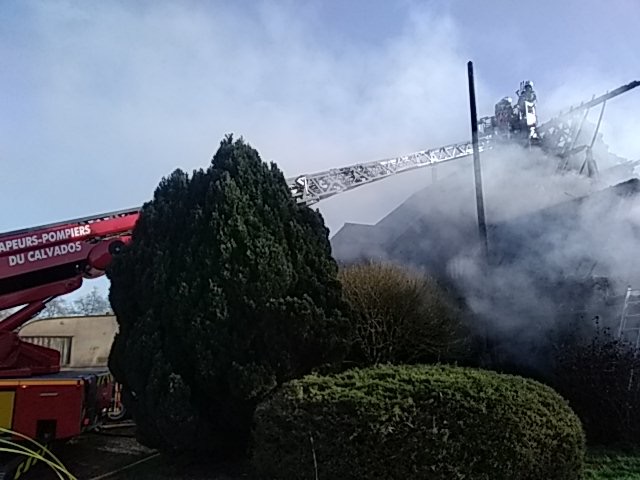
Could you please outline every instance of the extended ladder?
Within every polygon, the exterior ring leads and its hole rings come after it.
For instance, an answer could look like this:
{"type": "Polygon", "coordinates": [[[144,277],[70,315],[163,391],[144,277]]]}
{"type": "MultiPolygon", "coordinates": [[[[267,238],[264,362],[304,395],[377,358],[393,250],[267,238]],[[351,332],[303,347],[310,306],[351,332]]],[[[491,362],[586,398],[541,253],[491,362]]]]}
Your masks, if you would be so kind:
{"type": "Polygon", "coordinates": [[[640,289],[633,289],[629,286],[626,293],[618,332],[618,338],[627,341],[633,345],[636,352],[640,346],[640,289]]]}

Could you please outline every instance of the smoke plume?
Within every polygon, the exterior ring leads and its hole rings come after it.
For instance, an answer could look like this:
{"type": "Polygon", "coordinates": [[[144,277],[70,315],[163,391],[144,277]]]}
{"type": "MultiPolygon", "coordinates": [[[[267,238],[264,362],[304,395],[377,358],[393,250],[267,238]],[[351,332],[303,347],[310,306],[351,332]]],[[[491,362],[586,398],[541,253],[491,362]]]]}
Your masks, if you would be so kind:
{"type": "Polygon", "coordinates": [[[465,159],[438,166],[438,177],[375,226],[357,229],[349,226],[333,238],[335,254],[344,261],[372,258],[420,266],[428,272],[455,285],[464,298],[487,335],[499,344],[506,354],[521,362],[536,365],[541,361],[537,356],[550,333],[564,326],[573,318],[583,317],[585,322],[595,315],[603,315],[612,326],[617,320],[616,307],[603,307],[611,297],[623,293],[628,283],[640,287],[640,261],[635,253],[639,239],[640,187],[637,179],[615,186],[634,176],[631,169],[612,169],[621,159],[609,153],[601,138],[594,149],[602,173],[597,180],[572,172],[557,174],[558,159],[544,154],[538,149],[525,149],[518,145],[503,145],[481,155],[485,206],[488,229],[489,258],[485,260],[478,238],[472,159],[465,159]]]}

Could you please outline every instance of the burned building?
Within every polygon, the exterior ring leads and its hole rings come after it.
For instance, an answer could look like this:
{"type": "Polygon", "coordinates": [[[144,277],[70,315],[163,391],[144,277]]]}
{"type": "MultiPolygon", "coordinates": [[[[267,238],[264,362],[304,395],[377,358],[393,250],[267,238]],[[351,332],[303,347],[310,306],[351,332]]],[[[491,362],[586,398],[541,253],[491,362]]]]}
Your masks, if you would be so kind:
{"type": "Polygon", "coordinates": [[[620,300],[628,285],[640,286],[640,257],[636,253],[640,239],[640,180],[634,177],[632,164],[620,165],[603,171],[598,182],[575,175],[556,175],[551,165],[541,165],[538,158],[523,159],[522,151],[493,152],[483,157],[485,173],[485,199],[489,249],[489,257],[486,262],[479,246],[473,171],[469,160],[461,161],[437,181],[417,192],[375,225],[346,224],[331,238],[334,255],[342,264],[372,259],[388,261],[420,268],[457,289],[477,316],[486,320],[496,337],[512,339],[516,335],[524,342],[571,318],[582,317],[589,320],[598,315],[614,327],[619,320],[620,300]]]}

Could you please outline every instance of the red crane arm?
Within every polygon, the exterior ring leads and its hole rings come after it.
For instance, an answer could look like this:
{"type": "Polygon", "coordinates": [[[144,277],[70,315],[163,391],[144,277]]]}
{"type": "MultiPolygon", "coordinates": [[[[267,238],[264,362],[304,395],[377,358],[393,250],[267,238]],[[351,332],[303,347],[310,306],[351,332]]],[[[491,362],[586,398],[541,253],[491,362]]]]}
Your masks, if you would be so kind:
{"type": "MultiPolygon", "coordinates": [[[[130,232],[139,215],[139,209],[132,209],[98,216],[85,218],[17,231],[0,234],[0,258],[14,258],[24,253],[33,260],[26,259],[26,261],[37,261],[43,258],[49,258],[54,255],[52,248],[63,245],[72,245],[76,242],[85,240],[94,241],[103,238],[130,232]]],[[[59,255],[65,255],[60,248],[56,250],[59,255]]],[[[6,273],[0,268],[0,278],[6,273]]]]}
{"type": "Polygon", "coordinates": [[[57,297],[78,289],[82,284],[83,278],[95,278],[103,275],[112,258],[131,238],[131,234],[140,214],[139,209],[131,209],[0,234],[0,310],[23,306],[0,322],[0,376],[27,375],[55,372],[59,370],[59,354],[54,350],[22,342],[14,331],[43,310],[48,302],[57,297]]]}

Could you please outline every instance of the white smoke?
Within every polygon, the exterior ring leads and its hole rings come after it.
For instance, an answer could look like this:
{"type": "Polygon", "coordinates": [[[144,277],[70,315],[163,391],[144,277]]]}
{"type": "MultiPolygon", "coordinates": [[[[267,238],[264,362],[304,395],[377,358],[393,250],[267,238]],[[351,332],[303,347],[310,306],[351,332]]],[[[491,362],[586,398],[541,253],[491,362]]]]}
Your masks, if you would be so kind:
{"type": "MultiPolygon", "coordinates": [[[[602,175],[598,181],[573,172],[560,175],[556,172],[559,160],[536,149],[527,150],[515,145],[506,145],[481,155],[484,199],[490,257],[489,268],[485,267],[479,243],[472,161],[468,158],[440,166],[442,178],[428,185],[378,225],[363,233],[362,243],[356,238],[338,235],[334,240],[334,249],[338,257],[371,257],[433,268],[432,273],[449,276],[460,290],[474,313],[481,319],[492,335],[509,340],[504,344],[522,361],[537,362],[528,349],[540,345],[558,320],[567,321],[571,300],[561,289],[572,281],[587,282],[594,277],[605,277],[611,281],[612,293],[623,294],[627,284],[640,285],[640,257],[636,254],[640,241],[640,196],[613,194],[610,187],[634,176],[626,172],[613,176],[602,175]]],[[[616,321],[609,312],[596,310],[585,313],[592,315],[603,314],[610,325],[616,321]]],[[[578,300],[589,306],[594,292],[587,289],[578,300]]],[[[603,164],[611,160],[602,156],[603,164]]]]}
{"type": "MultiPolygon", "coordinates": [[[[234,2],[181,3],[167,2],[20,2],[25,13],[21,24],[1,39],[0,49],[7,64],[0,77],[8,98],[0,118],[0,143],[4,181],[0,201],[13,206],[0,221],[1,231],[138,205],[149,198],[159,179],[178,166],[187,170],[205,165],[225,133],[243,135],[268,160],[276,161],[288,176],[394,156],[469,139],[466,60],[483,55],[493,62],[476,65],[479,114],[491,113],[495,101],[514,90],[521,78],[501,78],[502,85],[512,85],[507,92],[490,87],[488,74],[497,79],[496,66],[511,62],[494,46],[506,43],[489,40],[487,52],[478,50],[456,18],[421,7],[410,7],[408,21],[386,25],[376,44],[331,41],[318,34],[314,5],[299,2],[265,3],[240,6],[234,2]]],[[[433,179],[428,169],[397,177],[338,196],[319,205],[333,234],[346,222],[375,222],[433,179]]],[[[543,120],[559,109],[632,79],[585,75],[581,66],[570,70],[552,86],[555,92],[538,91],[543,120]]],[[[637,142],[637,110],[618,123],[614,108],[626,108],[626,98],[613,101],[602,128],[614,151],[633,158],[637,142]]],[[[487,217],[509,215],[508,208],[525,208],[523,196],[504,202],[505,212],[496,211],[490,183],[507,177],[487,170],[487,217]]],[[[539,66],[525,62],[533,80],[539,66]]],[[[456,202],[441,198],[435,202],[444,206],[456,202]]],[[[451,168],[437,167],[441,179],[451,168]]],[[[468,169],[466,181],[473,182],[468,169]]]]}

